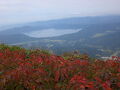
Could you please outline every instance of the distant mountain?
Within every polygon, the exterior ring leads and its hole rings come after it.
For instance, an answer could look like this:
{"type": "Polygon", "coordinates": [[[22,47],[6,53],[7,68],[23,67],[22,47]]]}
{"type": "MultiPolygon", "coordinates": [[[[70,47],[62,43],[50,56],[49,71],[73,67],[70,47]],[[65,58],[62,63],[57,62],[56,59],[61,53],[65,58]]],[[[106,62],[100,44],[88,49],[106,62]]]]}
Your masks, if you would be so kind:
{"type": "Polygon", "coordinates": [[[58,20],[54,20],[39,22],[35,22],[22,25],[8,29],[8,28],[5,30],[0,32],[0,41],[9,44],[16,45],[20,45],[27,48],[43,48],[53,50],[55,53],[60,54],[67,51],[80,50],[80,52],[89,54],[96,57],[107,56],[113,55],[115,54],[119,56],[120,46],[120,39],[119,41],[120,35],[120,16],[97,16],[95,17],[81,17],[62,19],[58,20]],[[76,33],[59,36],[48,38],[35,38],[27,36],[23,33],[29,33],[35,31],[47,29],[50,29],[53,28],[57,30],[74,29],[74,30],[82,28],[82,30],[76,33]]]}
{"type": "Polygon", "coordinates": [[[4,31],[1,31],[0,34],[17,34],[29,32],[38,30],[47,29],[53,28],[56,29],[73,29],[86,28],[92,25],[105,24],[110,24],[119,23],[120,21],[120,16],[97,16],[95,17],[79,17],[71,18],[63,19],[55,20],[35,22],[26,24],[15,25],[15,28],[12,24],[12,26],[9,26],[11,28],[7,28],[9,27],[7,26],[6,30],[4,27],[4,31]]]}

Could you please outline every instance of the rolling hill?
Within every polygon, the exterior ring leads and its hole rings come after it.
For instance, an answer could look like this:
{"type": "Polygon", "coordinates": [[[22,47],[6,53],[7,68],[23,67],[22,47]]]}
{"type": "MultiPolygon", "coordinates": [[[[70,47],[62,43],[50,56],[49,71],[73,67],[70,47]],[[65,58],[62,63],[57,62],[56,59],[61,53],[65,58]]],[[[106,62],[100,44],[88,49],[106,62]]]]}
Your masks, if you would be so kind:
{"type": "Polygon", "coordinates": [[[119,41],[120,35],[120,16],[98,16],[94,17],[81,17],[71,18],[56,20],[44,21],[38,22],[34,22],[14,27],[4,30],[0,32],[0,39],[1,43],[5,43],[13,45],[19,45],[28,48],[43,48],[51,50],[56,53],[59,54],[63,53],[64,52],[76,50],[80,50],[81,53],[87,53],[91,55],[92,56],[99,57],[106,56],[110,56],[116,53],[119,57],[120,45],[120,39],[119,41]],[[23,33],[29,33],[35,31],[47,29],[51,29],[53,28],[56,30],[60,30],[71,29],[75,30],[83,28],[82,29],[82,30],[76,33],[68,34],[54,37],[50,37],[38,38],[28,36],[23,33]]]}

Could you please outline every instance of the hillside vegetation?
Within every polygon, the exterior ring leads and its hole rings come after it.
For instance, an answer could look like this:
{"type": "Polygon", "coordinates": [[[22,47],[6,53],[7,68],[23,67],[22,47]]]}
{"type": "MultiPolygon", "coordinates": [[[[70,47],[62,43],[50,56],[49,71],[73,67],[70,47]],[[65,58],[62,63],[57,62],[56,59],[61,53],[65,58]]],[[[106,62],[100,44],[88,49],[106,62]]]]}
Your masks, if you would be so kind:
{"type": "Polygon", "coordinates": [[[47,51],[43,50],[27,50],[19,47],[13,46],[0,45],[0,90],[120,90],[120,58],[118,57],[112,57],[111,59],[107,60],[103,60],[91,59],[88,55],[84,54],[80,54],[76,52],[72,53],[66,53],[61,56],[54,55],[47,51]]]}

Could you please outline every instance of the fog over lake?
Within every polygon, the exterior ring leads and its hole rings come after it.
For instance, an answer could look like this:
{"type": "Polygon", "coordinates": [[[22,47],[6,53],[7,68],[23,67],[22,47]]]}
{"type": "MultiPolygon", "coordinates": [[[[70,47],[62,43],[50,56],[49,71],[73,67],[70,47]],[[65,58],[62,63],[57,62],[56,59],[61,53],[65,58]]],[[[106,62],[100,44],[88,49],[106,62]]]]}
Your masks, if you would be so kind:
{"type": "Polygon", "coordinates": [[[41,38],[50,37],[60,36],[62,35],[69,34],[76,33],[82,30],[83,29],[60,29],[62,30],[54,29],[46,29],[44,30],[40,30],[27,33],[24,34],[31,37],[41,38]]]}

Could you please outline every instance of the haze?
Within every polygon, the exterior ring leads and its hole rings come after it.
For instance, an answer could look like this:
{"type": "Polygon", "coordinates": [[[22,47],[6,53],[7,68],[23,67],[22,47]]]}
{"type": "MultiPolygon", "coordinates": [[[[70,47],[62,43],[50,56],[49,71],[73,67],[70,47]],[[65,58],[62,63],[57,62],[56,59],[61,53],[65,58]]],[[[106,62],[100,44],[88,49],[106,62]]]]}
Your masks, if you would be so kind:
{"type": "Polygon", "coordinates": [[[0,0],[0,26],[3,25],[11,24],[22,23],[36,21],[50,20],[55,19],[70,17],[87,16],[93,16],[110,15],[119,15],[120,13],[120,0],[0,0]]]}

